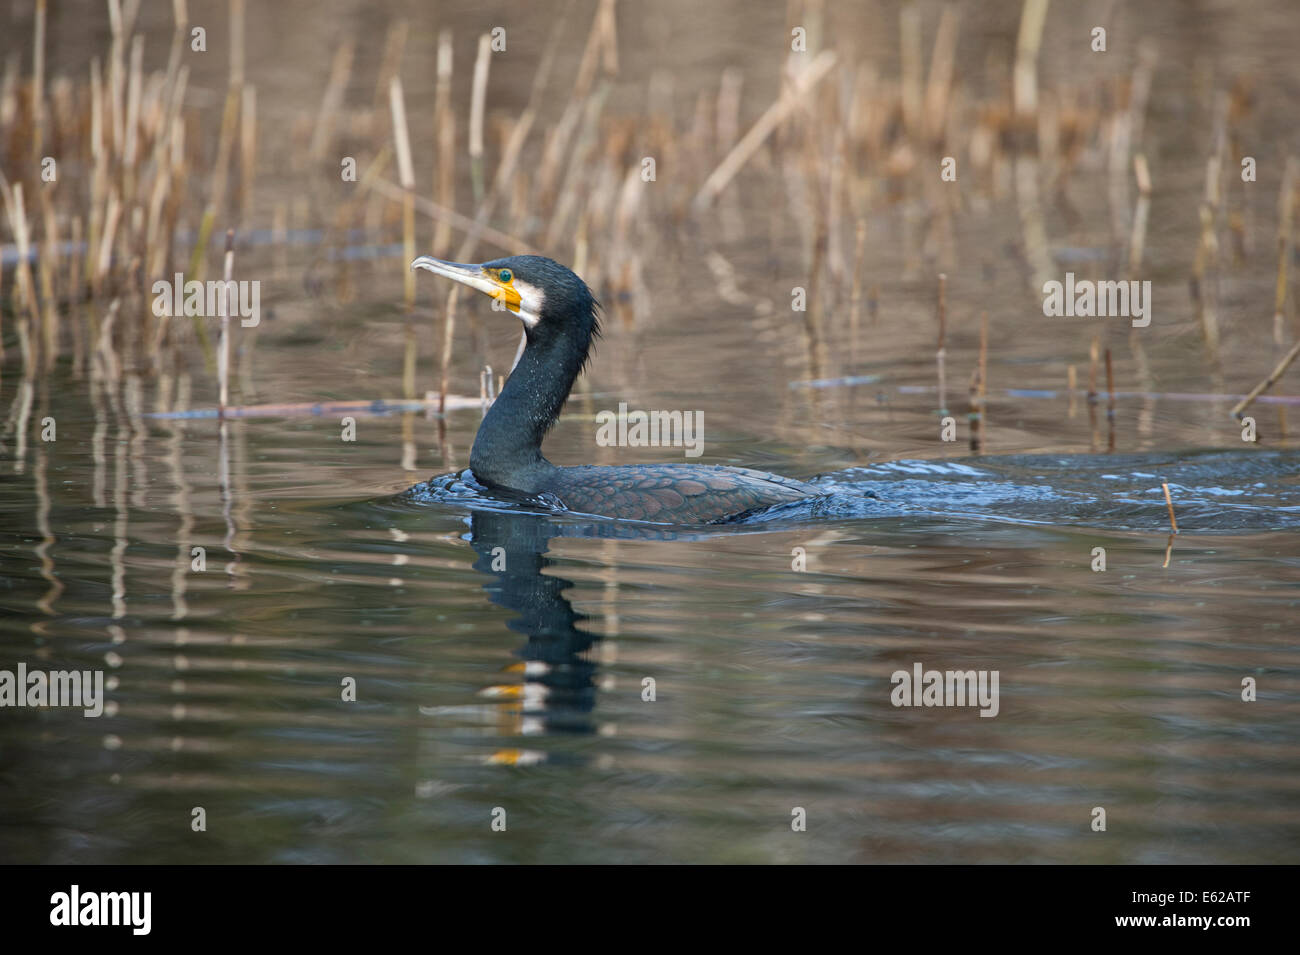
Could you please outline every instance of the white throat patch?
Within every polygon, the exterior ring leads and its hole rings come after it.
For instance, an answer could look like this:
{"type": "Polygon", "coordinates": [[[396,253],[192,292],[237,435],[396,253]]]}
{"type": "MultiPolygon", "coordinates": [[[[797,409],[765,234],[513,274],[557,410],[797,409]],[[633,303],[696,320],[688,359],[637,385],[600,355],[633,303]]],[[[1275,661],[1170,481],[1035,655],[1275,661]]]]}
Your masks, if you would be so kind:
{"type": "Polygon", "coordinates": [[[520,306],[517,314],[521,321],[529,328],[534,328],[539,321],[545,300],[545,294],[542,289],[516,277],[511,284],[520,297],[520,306]]]}

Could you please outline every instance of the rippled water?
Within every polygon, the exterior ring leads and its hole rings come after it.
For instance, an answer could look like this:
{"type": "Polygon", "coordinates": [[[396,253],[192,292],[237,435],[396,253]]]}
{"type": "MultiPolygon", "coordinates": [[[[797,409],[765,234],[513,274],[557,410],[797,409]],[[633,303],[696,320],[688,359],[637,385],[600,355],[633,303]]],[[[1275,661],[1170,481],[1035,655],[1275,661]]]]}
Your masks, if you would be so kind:
{"type": "MultiPolygon", "coordinates": [[[[1174,496],[1185,527],[1201,532],[1280,531],[1300,526],[1300,454],[1287,451],[1254,453],[1212,452],[1157,455],[1017,455],[959,460],[898,460],[816,476],[808,481],[822,493],[800,501],[774,506],[734,522],[737,527],[770,526],[839,518],[875,519],[930,516],[973,520],[1072,525],[1122,531],[1147,531],[1164,525],[1174,496]],[[1171,502],[1164,498],[1165,485],[1170,486],[1171,502]]],[[[400,493],[394,501],[417,507],[438,504],[470,509],[545,514],[580,520],[586,515],[570,515],[539,503],[530,507],[495,496],[467,471],[432,478],[400,493]]],[[[614,535],[652,533],[649,522],[620,520],[595,524],[614,535]]]]}
{"type": "Polygon", "coordinates": [[[1,856],[12,861],[627,861],[632,860],[1291,861],[1300,760],[1295,625],[1299,586],[1297,453],[1278,451],[1143,455],[1016,455],[948,460],[897,460],[822,475],[826,498],[723,528],[677,528],[520,511],[445,481],[436,501],[412,502],[378,474],[403,423],[397,418],[362,419],[363,447],[339,446],[333,422],[231,422],[223,447],[218,424],[133,416],[130,399],[95,418],[52,396],[60,439],[8,457],[0,497],[3,518],[0,662],[47,668],[103,668],[111,679],[110,712],[95,720],[69,710],[5,710],[0,721],[1,856]],[[927,668],[1000,671],[1000,712],[891,706],[891,674],[919,662],[927,668]],[[1169,481],[1183,532],[1170,543],[1161,480],[1169,481]],[[1088,830],[1093,806],[1108,808],[1108,835],[1088,830]],[[1258,703],[1240,701],[1245,676],[1259,681],[1258,703]],[[792,808],[808,810],[808,832],[790,831],[792,808]],[[193,807],[207,810],[207,833],[190,832],[193,807]],[[207,570],[192,571],[192,546],[206,547],[207,570]],[[507,833],[489,829],[496,808],[506,810],[507,833]],[[343,679],[356,680],[356,702],[341,702],[343,679]],[[1094,547],[1105,547],[1107,570],[1094,572],[1094,547]]]}

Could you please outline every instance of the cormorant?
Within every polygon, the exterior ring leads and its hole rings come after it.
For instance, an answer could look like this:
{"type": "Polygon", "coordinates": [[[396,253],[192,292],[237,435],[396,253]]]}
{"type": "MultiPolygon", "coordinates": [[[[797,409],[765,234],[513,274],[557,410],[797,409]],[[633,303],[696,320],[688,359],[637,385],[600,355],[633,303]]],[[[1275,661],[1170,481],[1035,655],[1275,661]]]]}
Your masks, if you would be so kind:
{"type": "Polygon", "coordinates": [[[441,275],[492,296],[523,322],[526,342],[523,354],[482,421],[471,450],[470,469],[475,479],[486,487],[536,498],[574,512],[637,520],[686,524],[719,523],[768,506],[817,495],[818,489],[805,483],[752,469],[684,464],[555,467],[541,455],[543,436],[555,422],[599,332],[596,301],[587,285],[572,271],[547,257],[520,254],[480,264],[458,264],[420,255],[410,266],[441,275]]]}

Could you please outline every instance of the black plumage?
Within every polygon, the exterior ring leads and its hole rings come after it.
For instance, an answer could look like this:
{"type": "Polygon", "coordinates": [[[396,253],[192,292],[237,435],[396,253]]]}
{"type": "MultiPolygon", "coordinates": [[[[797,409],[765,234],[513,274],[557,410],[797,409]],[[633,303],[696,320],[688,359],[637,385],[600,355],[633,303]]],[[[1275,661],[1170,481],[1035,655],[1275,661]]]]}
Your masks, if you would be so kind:
{"type": "MultiPolygon", "coordinates": [[[[474,266],[456,265],[422,257],[412,264],[466,283],[505,300],[505,291],[520,288],[541,292],[537,314],[523,313],[527,341],[523,354],[481,424],[471,451],[470,471],[486,487],[541,498],[576,512],[644,521],[693,524],[719,522],[772,505],[799,500],[819,493],[813,485],[752,469],[686,464],[558,467],[541,455],[541,440],[557,418],[578,375],[589,358],[593,339],[599,335],[597,304],[586,284],[573,272],[550,259],[538,256],[513,256],[474,266]]],[[[520,311],[520,296],[513,294],[513,310],[520,311]]]]}

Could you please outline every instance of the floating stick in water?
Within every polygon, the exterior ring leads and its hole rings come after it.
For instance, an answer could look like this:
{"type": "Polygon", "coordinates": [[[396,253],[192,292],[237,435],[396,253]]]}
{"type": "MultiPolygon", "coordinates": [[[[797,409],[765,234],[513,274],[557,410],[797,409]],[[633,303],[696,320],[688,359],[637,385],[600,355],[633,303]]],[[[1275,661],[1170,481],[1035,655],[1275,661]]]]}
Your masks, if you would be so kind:
{"type": "Polygon", "coordinates": [[[1232,409],[1231,414],[1234,418],[1240,418],[1243,411],[1248,407],[1265,391],[1271,388],[1300,354],[1300,341],[1297,341],[1269,375],[1254,388],[1232,409]]]}

